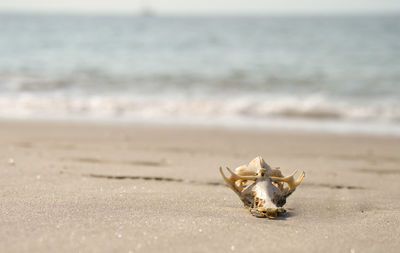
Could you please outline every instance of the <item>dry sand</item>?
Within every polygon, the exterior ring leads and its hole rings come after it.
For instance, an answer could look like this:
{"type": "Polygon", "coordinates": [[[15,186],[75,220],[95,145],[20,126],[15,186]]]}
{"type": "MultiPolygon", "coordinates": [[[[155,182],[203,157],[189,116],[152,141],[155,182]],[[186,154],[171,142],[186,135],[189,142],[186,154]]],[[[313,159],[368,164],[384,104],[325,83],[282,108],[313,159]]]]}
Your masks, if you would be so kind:
{"type": "Polygon", "coordinates": [[[399,252],[400,244],[400,139],[393,137],[378,137],[282,132],[271,132],[140,126],[130,125],[2,121],[0,125],[0,195],[0,252],[232,252],[399,252]],[[303,183],[288,200],[286,216],[275,220],[261,219],[251,216],[234,193],[224,186],[217,169],[220,165],[234,167],[248,162],[257,155],[262,155],[270,165],[280,166],[286,175],[296,168],[307,171],[303,183]]]}

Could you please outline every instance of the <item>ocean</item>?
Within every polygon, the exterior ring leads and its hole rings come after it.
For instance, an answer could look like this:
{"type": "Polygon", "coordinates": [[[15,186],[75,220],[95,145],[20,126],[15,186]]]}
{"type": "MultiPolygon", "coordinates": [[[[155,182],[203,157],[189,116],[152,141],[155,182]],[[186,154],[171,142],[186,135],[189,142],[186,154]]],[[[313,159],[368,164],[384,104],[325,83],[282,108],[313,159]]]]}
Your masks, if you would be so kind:
{"type": "Polygon", "coordinates": [[[91,120],[164,124],[180,124],[217,127],[325,131],[340,133],[392,134],[400,135],[400,15],[264,16],[189,16],[67,15],[0,13],[0,119],[15,119],[91,120]]]}

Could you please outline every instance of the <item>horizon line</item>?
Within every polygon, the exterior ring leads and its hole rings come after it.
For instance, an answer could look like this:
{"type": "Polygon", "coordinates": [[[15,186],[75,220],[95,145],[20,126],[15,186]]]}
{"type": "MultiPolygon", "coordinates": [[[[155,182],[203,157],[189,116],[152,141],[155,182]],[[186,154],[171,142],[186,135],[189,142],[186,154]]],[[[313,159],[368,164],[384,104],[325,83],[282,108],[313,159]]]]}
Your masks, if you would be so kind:
{"type": "MultiPolygon", "coordinates": [[[[252,11],[244,12],[226,11],[228,12],[216,11],[202,11],[198,12],[192,11],[158,11],[154,9],[149,16],[225,16],[299,16],[330,16],[335,15],[342,16],[340,15],[346,16],[357,15],[355,16],[372,15],[387,16],[400,15],[400,10],[378,10],[364,11],[366,10],[346,11],[339,10],[333,11],[275,11],[253,12],[252,11]]],[[[22,14],[45,15],[79,15],[102,16],[146,16],[141,10],[123,11],[99,11],[77,10],[36,10],[14,9],[6,9],[0,9],[0,14],[22,14]]]]}

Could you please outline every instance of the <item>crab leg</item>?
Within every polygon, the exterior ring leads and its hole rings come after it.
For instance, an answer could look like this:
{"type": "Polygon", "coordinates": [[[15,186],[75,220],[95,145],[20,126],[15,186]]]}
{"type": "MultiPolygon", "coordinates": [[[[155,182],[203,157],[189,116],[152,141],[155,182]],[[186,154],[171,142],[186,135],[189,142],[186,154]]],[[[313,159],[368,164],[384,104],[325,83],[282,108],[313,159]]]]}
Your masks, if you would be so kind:
{"type": "Polygon", "coordinates": [[[227,167],[226,169],[231,173],[231,178],[236,181],[237,180],[254,180],[258,177],[254,176],[245,176],[237,175],[237,174],[233,172],[227,167]]]}
{"type": "MultiPolygon", "coordinates": [[[[223,172],[222,167],[219,168],[221,175],[230,188],[235,192],[246,206],[251,205],[246,200],[244,192],[245,192],[253,185],[250,185],[243,189],[243,186],[240,186],[236,185],[236,181],[231,178],[227,178],[223,172]]],[[[230,171],[229,168],[228,170],[230,171]]]]}
{"type": "MultiPolygon", "coordinates": [[[[242,185],[240,183],[238,184],[236,183],[241,181],[240,179],[238,182],[238,179],[234,177],[230,176],[229,179],[223,172],[222,167],[219,167],[220,173],[224,180],[229,186],[232,189],[239,195],[240,195],[243,189],[242,185]]],[[[228,169],[228,171],[232,172],[228,169]]]]}
{"type": "Polygon", "coordinates": [[[294,175],[296,174],[298,170],[295,170],[290,176],[279,178],[281,177],[270,177],[270,179],[274,182],[284,182],[288,184],[288,191],[294,191],[295,188],[300,184],[303,179],[305,175],[305,174],[303,171],[297,180],[294,179],[294,175]]]}
{"type": "Polygon", "coordinates": [[[220,173],[224,180],[224,181],[230,185],[233,185],[234,184],[234,180],[227,178],[223,172],[222,167],[219,167],[219,169],[220,173]]]}

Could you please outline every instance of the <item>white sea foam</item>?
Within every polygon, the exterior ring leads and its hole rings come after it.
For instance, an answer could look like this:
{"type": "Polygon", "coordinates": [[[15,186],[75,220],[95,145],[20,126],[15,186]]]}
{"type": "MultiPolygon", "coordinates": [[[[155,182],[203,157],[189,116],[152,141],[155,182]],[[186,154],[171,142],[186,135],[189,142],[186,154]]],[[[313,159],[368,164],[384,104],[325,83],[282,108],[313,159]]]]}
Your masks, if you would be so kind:
{"type": "Polygon", "coordinates": [[[218,125],[226,127],[267,128],[307,129],[312,130],[343,132],[360,132],[377,133],[400,134],[400,107],[396,101],[351,103],[332,101],[320,95],[313,95],[301,98],[294,96],[255,98],[247,96],[243,97],[225,98],[218,97],[210,98],[177,98],[161,96],[92,96],[83,97],[58,94],[49,95],[26,93],[14,96],[0,96],[0,117],[7,118],[68,119],[103,120],[121,121],[210,125],[218,125]]]}

